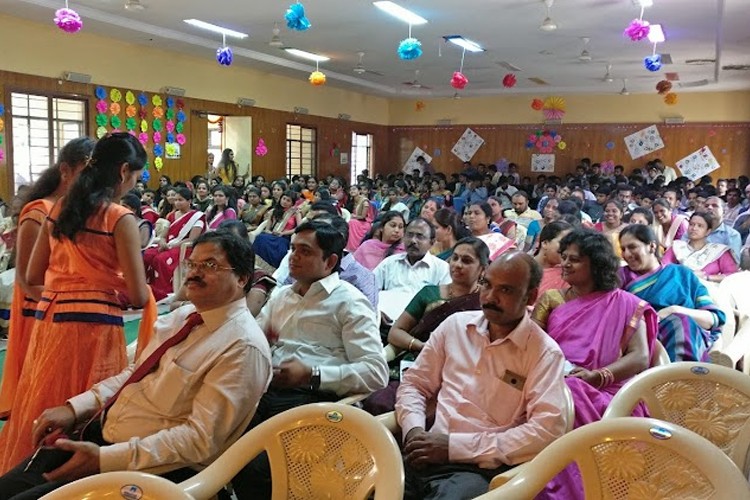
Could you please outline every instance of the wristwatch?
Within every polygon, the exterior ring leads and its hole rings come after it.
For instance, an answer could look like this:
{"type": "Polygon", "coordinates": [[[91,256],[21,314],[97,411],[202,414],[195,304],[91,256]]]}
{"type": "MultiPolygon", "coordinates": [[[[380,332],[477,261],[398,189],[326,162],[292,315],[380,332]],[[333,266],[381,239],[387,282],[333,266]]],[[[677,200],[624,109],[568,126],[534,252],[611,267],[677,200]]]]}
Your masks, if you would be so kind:
{"type": "Polygon", "coordinates": [[[319,389],[321,382],[321,375],[319,366],[314,366],[311,368],[310,387],[309,387],[311,391],[316,391],[319,389]]]}

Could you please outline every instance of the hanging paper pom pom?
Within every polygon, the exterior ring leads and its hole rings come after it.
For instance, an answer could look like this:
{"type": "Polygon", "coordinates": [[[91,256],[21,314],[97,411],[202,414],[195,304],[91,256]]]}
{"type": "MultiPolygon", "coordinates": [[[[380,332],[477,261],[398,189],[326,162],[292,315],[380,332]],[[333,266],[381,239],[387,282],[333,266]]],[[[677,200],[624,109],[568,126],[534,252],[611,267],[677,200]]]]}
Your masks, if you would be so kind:
{"type": "Polygon", "coordinates": [[[647,56],[644,60],[644,65],[646,69],[652,72],[655,72],[660,70],[662,66],[661,54],[655,54],[652,56],[647,56]]]}
{"type": "Polygon", "coordinates": [[[141,106],[146,106],[148,103],[148,98],[145,93],[141,93],[138,97],[138,101],[141,106]]]}
{"type": "Polygon", "coordinates": [[[68,33],[75,33],[81,30],[83,24],[81,19],[77,12],[68,8],[61,8],[56,11],[54,21],[58,28],[68,33]]]}
{"type": "Polygon", "coordinates": [[[415,105],[415,111],[420,112],[418,111],[422,111],[425,107],[425,103],[422,101],[417,101],[415,105]]]}
{"type": "Polygon", "coordinates": [[[151,177],[150,172],[147,168],[143,170],[141,174],[141,181],[144,183],[148,183],[151,177]]]}
{"type": "Polygon", "coordinates": [[[502,81],[503,86],[507,88],[511,88],[515,86],[517,82],[517,79],[515,75],[510,73],[505,75],[502,81]]]}
{"type": "Polygon", "coordinates": [[[456,89],[460,90],[464,89],[469,82],[468,78],[462,73],[458,71],[454,72],[450,82],[451,86],[456,89]]]}
{"type": "Polygon", "coordinates": [[[536,98],[532,100],[531,104],[531,108],[537,111],[541,110],[544,106],[543,100],[536,98]]]}
{"type": "Polygon", "coordinates": [[[138,135],[138,139],[141,144],[145,146],[147,143],[149,139],[149,137],[147,133],[143,132],[138,135]]]}
{"type": "Polygon", "coordinates": [[[169,120],[174,120],[175,115],[175,111],[174,108],[168,108],[165,115],[168,121],[169,120]]]}
{"type": "Polygon", "coordinates": [[[422,54],[421,42],[415,38],[406,38],[400,42],[397,51],[398,56],[403,60],[412,60],[420,57],[422,54]]]}
{"type": "Polygon", "coordinates": [[[268,154],[268,149],[265,143],[264,139],[260,138],[257,146],[255,149],[255,154],[258,156],[262,157],[268,154]]]}
{"type": "Polygon", "coordinates": [[[624,31],[624,36],[628,37],[633,41],[639,41],[645,38],[649,35],[650,29],[649,22],[641,19],[634,19],[628,26],[624,31]]]}
{"type": "Polygon", "coordinates": [[[178,145],[173,143],[167,143],[165,149],[167,158],[174,158],[178,157],[178,145]]]}
{"type": "Polygon", "coordinates": [[[156,157],[154,160],[154,165],[158,172],[159,171],[163,168],[163,159],[160,157],[156,157]]]}
{"type": "Polygon", "coordinates": [[[148,113],[146,108],[142,108],[138,111],[138,115],[140,117],[138,118],[145,119],[148,117],[148,113]]]}
{"type": "Polygon", "coordinates": [[[658,82],[656,86],[656,89],[660,95],[662,95],[668,93],[672,88],[672,84],[670,81],[666,80],[661,80],[663,81],[658,82]]]}
{"type": "Polygon", "coordinates": [[[136,107],[133,105],[128,105],[126,108],[126,116],[130,117],[134,117],[136,115],[137,111],[136,107]]]}
{"type": "Polygon", "coordinates": [[[233,60],[233,53],[230,47],[224,46],[226,47],[221,47],[217,49],[216,54],[216,58],[217,62],[221,65],[230,66],[233,60]]]}
{"type": "Polygon", "coordinates": [[[181,133],[184,131],[184,122],[178,122],[175,128],[176,132],[181,133]]]}
{"type": "Polygon", "coordinates": [[[162,137],[160,132],[157,131],[153,133],[153,142],[155,143],[159,143],[162,141],[162,137]]]}
{"type": "Polygon", "coordinates": [[[178,133],[176,137],[176,142],[181,145],[184,145],[186,142],[186,137],[184,134],[180,133],[178,133]]]}
{"type": "Polygon", "coordinates": [[[121,102],[122,96],[121,92],[117,89],[111,89],[110,94],[110,100],[115,103],[121,102]]]}
{"type": "Polygon", "coordinates": [[[286,22],[289,29],[300,31],[304,31],[310,28],[311,24],[305,16],[304,7],[299,1],[298,3],[291,5],[286,12],[285,17],[286,22]]]}
{"type": "Polygon", "coordinates": [[[181,99],[179,97],[176,101],[176,107],[181,110],[184,108],[184,101],[181,99]]]}
{"type": "Polygon", "coordinates": [[[3,115],[5,113],[5,109],[3,104],[1,102],[0,105],[0,115],[3,115]]]}
{"type": "Polygon", "coordinates": [[[543,112],[544,117],[549,120],[558,119],[562,119],[566,112],[565,100],[560,97],[549,97],[544,101],[543,112]]]}
{"type": "Polygon", "coordinates": [[[664,102],[668,105],[674,105],[678,102],[678,97],[676,93],[675,93],[669,92],[671,93],[667,93],[664,97],[664,102]]]}
{"type": "Polygon", "coordinates": [[[154,118],[162,118],[164,115],[163,107],[162,109],[159,105],[152,110],[152,114],[154,118]]]}
{"type": "Polygon", "coordinates": [[[107,95],[106,89],[104,87],[98,86],[95,90],[95,96],[100,100],[105,99],[107,95]]]}
{"type": "Polygon", "coordinates": [[[324,85],[326,82],[326,78],[325,74],[319,71],[315,71],[310,74],[309,79],[310,83],[315,86],[317,86],[324,85]]]}

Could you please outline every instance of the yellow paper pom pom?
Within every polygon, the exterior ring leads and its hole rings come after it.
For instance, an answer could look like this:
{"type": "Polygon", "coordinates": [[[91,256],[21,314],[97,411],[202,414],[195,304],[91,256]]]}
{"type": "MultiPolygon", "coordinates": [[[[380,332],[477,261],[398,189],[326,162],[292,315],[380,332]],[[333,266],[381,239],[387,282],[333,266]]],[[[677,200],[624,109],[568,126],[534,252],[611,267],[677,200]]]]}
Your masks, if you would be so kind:
{"type": "Polygon", "coordinates": [[[670,92],[671,93],[667,93],[664,97],[664,102],[668,105],[674,105],[678,102],[678,97],[676,93],[670,92]]]}
{"type": "Polygon", "coordinates": [[[125,100],[128,105],[131,105],[135,103],[135,96],[133,92],[129,90],[128,90],[125,95],[125,100]]]}
{"type": "Polygon", "coordinates": [[[110,98],[112,102],[117,103],[121,101],[122,97],[122,93],[117,89],[111,89],[110,94],[110,98]]]}
{"type": "Polygon", "coordinates": [[[566,144],[564,141],[560,141],[557,145],[558,149],[563,150],[565,149],[567,145],[566,144]]]}
{"type": "Polygon", "coordinates": [[[324,85],[326,81],[326,77],[325,74],[319,71],[315,71],[310,74],[309,79],[310,83],[315,86],[317,86],[324,85]]]}
{"type": "Polygon", "coordinates": [[[154,165],[156,169],[160,171],[162,169],[163,165],[163,159],[160,157],[158,157],[154,159],[154,165]]]}

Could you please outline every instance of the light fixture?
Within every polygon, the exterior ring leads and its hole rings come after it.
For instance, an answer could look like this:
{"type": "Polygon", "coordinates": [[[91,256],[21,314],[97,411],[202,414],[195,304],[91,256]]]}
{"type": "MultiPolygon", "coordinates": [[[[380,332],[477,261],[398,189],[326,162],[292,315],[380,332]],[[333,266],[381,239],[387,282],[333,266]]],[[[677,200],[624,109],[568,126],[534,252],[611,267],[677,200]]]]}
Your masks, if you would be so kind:
{"type": "Polygon", "coordinates": [[[633,0],[633,4],[638,7],[643,8],[652,7],[653,5],[653,0],[633,0]]]}
{"type": "Polygon", "coordinates": [[[662,43],[666,40],[664,31],[660,24],[650,24],[649,29],[648,38],[651,43],[662,43]]]}
{"type": "Polygon", "coordinates": [[[424,18],[405,8],[391,1],[374,1],[373,5],[392,16],[411,25],[419,25],[426,24],[428,21],[424,18]]]}
{"type": "Polygon", "coordinates": [[[623,87],[619,93],[624,96],[629,96],[630,94],[629,90],[627,88],[627,79],[623,78],[623,87]]]}
{"type": "Polygon", "coordinates": [[[169,86],[165,86],[160,89],[162,93],[166,94],[167,95],[181,97],[185,96],[186,90],[182,88],[169,86]]]}
{"type": "Polygon", "coordinates": [[[69,71],[65,71],[62,75],[62,79],[66,81],[77,83],[83,83],[87,84],[91,82],[92,76],[87,74],[69,71]]]}
{"type": "Polygon", "coordinates": [[[302,50],[294,48],[284,48],[283,50],[292,55],[309,60],[316,62],[324,62],[330,60],[330,58],[326,56],[316,54],[302,50]]]}
{"type": "Polygon", "coordinates": [[[614,80],[611,74],[612,65],[611,64],[607,64],[606,68],[606,72],[603,78],[603,81],[609,83],[613,82],[614,80]]]}
{"type": "Polygon", "coordinates": [[[141,3],[140,0],[126,0],[124,7],[126,10],[135,11],[141,11],[145,10],[146,6],[141,3]]]}
{"type": "Polygon", "coordinates": [[[487,49],[485,49],[477,43],[468,39],[467,39],[460,35],[450,35],[448,36],[444,36],[445,41],[450,42],[454,44],[471,52],[483,52],[487,49]]]}
{"type": "Polygon", "coordinates": [[[237,99],[237,105],[240,107],[253,107],[256,103],[255,99],[249,98],[245,98],[241,97],[237,99]]]}
{"type": "Polygon", "coordinates": [[[273,47],[283,47],[283,43],[280,37],[280,30],[278,24],[279,23],[275,23],[272,32],[272,37],[268,44],[273,47]]]}
{"type": "Polygon", "coordinates": [[[249,36],[247,34],[226,28],[219,26],[203,21],[195,19],[185,19],[184,22],[193,26],[210,31],[221,34],[228,37],[232,37],[242,39],[243,39],[249,36]]]}
{"type": "Polygon", "coordinates": [[[543,0],[546,10],[546,16],[542,23],[539,27],[540,30],[549,32],[557,30],[558,26],[552,19],[550,14],[550,10],[555,0],[543,0]]]}

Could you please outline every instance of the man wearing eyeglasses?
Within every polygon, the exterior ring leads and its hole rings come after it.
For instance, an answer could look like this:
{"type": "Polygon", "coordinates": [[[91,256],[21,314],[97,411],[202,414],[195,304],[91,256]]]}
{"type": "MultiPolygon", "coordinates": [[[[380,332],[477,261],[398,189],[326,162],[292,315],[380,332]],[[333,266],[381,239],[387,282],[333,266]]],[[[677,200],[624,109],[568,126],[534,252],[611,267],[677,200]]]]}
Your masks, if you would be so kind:
{"type": "Polygon", "coordinates": [[[158,474],[176,482],[186,479],[214,460],[242,435],[271,379],[271,358],[268,343],[246,306],[245,293],[250,287],[254,268],[254,254],[249,243],[227,230],[220,229],[200,236],[186,265],[187,298],[192,302],[159,319],[155,326],[154,337],[134,364],[121,373],[94,385],[91,390],[70,399],[65,405],[46,410],[33,422],[33,440],[41,447],[37,453],[0,478],[0,500],[25,492],[24,498],[36,498],[68,482],[96,473],[123,470],[139,470],[158,474]],[[80,440],[62,439],[63,435],[74,436],[77,427],[82,428],[80,440]]]}

